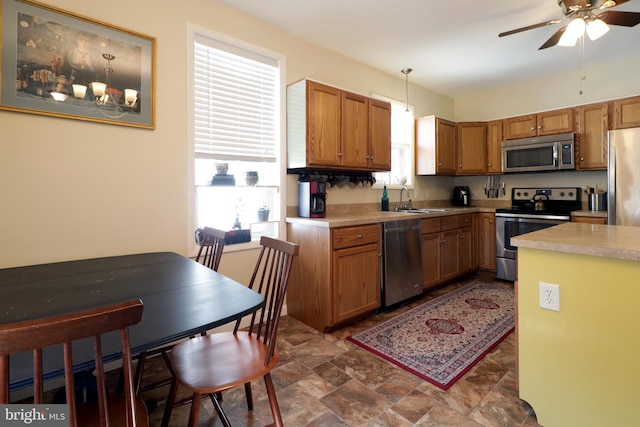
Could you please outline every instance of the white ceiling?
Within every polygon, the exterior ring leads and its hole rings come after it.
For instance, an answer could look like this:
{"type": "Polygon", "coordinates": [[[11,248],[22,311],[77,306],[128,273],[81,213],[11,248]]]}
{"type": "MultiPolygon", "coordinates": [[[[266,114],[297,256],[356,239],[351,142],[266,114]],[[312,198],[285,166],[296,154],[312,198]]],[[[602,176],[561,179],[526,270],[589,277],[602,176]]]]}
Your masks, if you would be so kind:
{"type": "MultiPolygon", "coordinates": [[[[566,24],[566,21],[501,38],[499,33],[521,27],[564,17],[557,0],[487,0],[480,2],[464,0],[219,0],[220,2],[271,23],[302,38],[404,79],[401,69],[413,68],[408,80],[423,87],[454,98],[493,88],[570,72],[579,73],[581,61],[579,44],[574,47],[555,46],[544,50],[537,50],[553,33],[566,24]]],[[[586,40],[584,47],[584,67],[640,56],[640,25],[633,27],[612,26],[611,31],[597,41],[586,40]]],[[[631,0],[612,10],[640,12],[640,0],[631,0]]]]}

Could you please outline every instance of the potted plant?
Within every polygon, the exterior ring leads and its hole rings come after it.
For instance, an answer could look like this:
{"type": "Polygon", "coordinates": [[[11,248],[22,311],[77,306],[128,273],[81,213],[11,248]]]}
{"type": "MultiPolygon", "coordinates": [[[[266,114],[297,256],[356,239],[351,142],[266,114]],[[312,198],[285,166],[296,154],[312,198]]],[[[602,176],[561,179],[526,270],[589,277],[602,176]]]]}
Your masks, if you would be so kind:
{"type": "Polygon", "coordinates": [[[258,210],[257,214],[258,220],[259,221],[268,221],[270,210],[268,206],[261,206],[258,210]]]}

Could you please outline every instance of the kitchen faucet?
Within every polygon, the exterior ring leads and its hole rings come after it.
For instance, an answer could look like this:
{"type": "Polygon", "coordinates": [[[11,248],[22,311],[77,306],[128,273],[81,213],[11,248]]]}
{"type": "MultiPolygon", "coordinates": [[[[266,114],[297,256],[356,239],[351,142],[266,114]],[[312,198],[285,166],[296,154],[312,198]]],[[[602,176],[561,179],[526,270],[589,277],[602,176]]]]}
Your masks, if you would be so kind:
{"type": "Polygon", "coordinates": [[[401,188],[400,193],[400,199],[398,207],[398,209],[412,209],[412,202],[409,195],[409,191],[407,187],[403,185],[401,188]],[[407,191],[407,196],[409,200],[407,204],[403,204],[402,199],[403,191],[407,191]]]}

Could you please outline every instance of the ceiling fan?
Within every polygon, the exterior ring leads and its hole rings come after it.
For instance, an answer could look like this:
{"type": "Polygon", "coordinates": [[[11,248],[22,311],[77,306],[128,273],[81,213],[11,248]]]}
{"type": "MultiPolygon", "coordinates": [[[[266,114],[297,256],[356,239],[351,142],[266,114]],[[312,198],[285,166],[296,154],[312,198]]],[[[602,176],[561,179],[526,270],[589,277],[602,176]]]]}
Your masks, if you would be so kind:
{"type": "Polygon", "coordinates": [[[605,34],[609,29],[608,25],[632,27],[640,23],[640,12],[627,12],[607,10],[625,3],[630,0],[558,0],[558,5],[562,8],[564,19],[556,19],[500,33],[499,38],[525,31],[559,23],[565,20],[569,22],[553,34],[538,50],[545,49],[556,45],[565,46],[574,46],[579,38],[586,32],[591,40],[595,40],[605,34]]]}

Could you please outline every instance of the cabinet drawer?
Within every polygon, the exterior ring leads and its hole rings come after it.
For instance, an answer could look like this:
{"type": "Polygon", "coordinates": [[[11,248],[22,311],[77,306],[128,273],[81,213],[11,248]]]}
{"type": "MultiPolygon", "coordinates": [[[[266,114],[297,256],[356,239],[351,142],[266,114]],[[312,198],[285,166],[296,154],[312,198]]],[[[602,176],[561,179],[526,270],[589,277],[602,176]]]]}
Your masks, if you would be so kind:
{"type": "Polygon", "coordinates": [[[380,239],[380,225],[376,224],[377,225],[372,225],[353,227],[338,228],[334,230],[332,239],[333,249],[339,249],[356,246],[373,243],[378,243],[380,239]]]}
{"type": "Polygon", "coordinates": [[[441,223],[441,230],[444,231],[460,228],[460,217],[465,215],[456,215],[452,216],[440,217],[441,223]]]}
{"type": "Polygon", "coordinates": [[[459,227],[468,227],[472,225],[472,214],[462,214],[464,215],[459,215],[459,227]]]}
{"type": "Polygon", "coordinates": [[[428,219],[422,219],[421,222],[421,234],[427,234],[431,233],[438,232],[440,231],[441,225],[440,218],[432,218],[428,219]]]}

